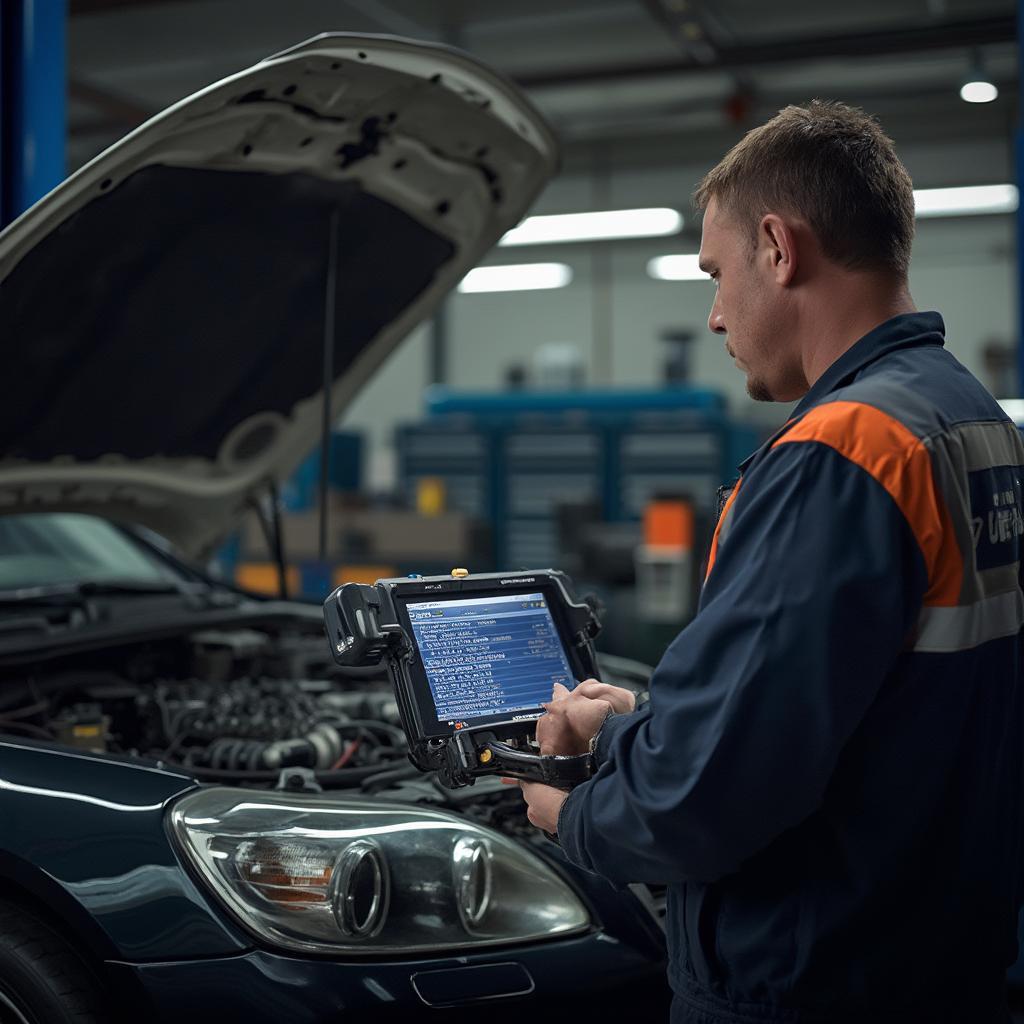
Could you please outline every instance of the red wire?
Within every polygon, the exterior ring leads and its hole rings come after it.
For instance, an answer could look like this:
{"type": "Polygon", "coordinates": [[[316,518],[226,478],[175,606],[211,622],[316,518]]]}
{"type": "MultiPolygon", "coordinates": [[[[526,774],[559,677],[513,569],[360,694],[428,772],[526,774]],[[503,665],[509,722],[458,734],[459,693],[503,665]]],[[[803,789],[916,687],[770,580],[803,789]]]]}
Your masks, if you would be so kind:
{"type": "Polygon", "coordinates": [[[343,754],[339,758],[331,768],[332,771],[340,768],[347,764],[361,744],[361,738],[357,738],[349,743],[343,754]]]}

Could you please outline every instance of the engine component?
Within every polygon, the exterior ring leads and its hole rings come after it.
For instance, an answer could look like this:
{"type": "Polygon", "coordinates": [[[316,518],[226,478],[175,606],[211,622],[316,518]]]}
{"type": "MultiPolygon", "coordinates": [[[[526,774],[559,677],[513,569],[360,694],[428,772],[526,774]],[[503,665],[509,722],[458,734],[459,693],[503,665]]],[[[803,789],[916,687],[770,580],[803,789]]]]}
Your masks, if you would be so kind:
{"type": "Polygon", "coordinates": [[[209,745],[201,762],[211,767],[232,770],[244,769],[259,770],[296,766],[329,769],[338,761],[343,752],[343,741],[338,730],[330,725],[318,724],[304,736],[268,741],[239,739],[231,737],[218,739],[209,745]]]}
{"type": "Polygon", "coordinates": [[[94,752],[107,752],[107,737],[110,724],[110,717],[104,714],[100,705],[96,703],[80,703],[66,708],[50,723],[57,739],[65,745],[94,752]]]}
{"type": "Polygon", "coordinates": [[[0,672],[0,733],[59,743],[95,752],[142,757],[195,773],[197,778],[251,785],[274,785],[285,769],[309,770],[323,787],[387,786],[397,764],[407,767],[407,747],[393,693],[381,672],[339,670],[326,647],[318,621],[274,623],[273,628],[233,628],[197,630],[158,640],[149,637],[98,653],[87,652],[0,672]]]}

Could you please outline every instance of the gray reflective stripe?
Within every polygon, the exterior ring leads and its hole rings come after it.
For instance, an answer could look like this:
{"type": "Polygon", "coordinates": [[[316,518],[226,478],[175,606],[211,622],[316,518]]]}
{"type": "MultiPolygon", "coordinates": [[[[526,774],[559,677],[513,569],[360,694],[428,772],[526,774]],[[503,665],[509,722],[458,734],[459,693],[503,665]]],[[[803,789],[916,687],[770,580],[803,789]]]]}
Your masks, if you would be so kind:
{"type": "Polygon", "coordinates": [[[1009,422],[994,422],[977,422],[957,424],[941,434],[925,439],[925,445],[935,454],[944,449],[951,452],[954,447],[962,448],[964,469],[969,473],[997,466],[1024,466],[1024,443],[1016,426],[1009,422]]]}
{"type": "Polygon", "coordinates": [[[928,445],[954,442],[962,444],[968,472],[996,465],[1020,465],[1024,450],[1018,429],[993,403],[993,419],[949,425],[941,421],[939,408],[931,401],[905,385],[881,375],[869,375],[833,392],[827,402],[840,401],[860,402],[878,409],[900,423],[928,445]]]}
{"type": "Polygon", "coordinates": [[[961,586],[958,598],[958,606],[967,606],[995,592],[1004,591],[1009,587],[983,588],[975,570],[974,542],[971,526],[972,517],[970,506],[963,448],[958,439],[951,444],[933,445],[926,444],[931,463],[932,479],[938,491],[938,500],[945,504],[962,568],[961,586]]]}
{"type": "Polygon", "coordinates": [[[864,376],[829,395],[828,402],[839,401],[855,402],[876,408],[901,424],[920,440],[941,431],[943,425],[940,416],[940,412],[934,403],[904,384],[893,380],[882,374],[864,376]]]}
{"type": "Polygon", "coordinates": [[[977,572],[977,579],[981,589],[981,595],[1001,594],[1010,591],[1017,585],[1021,570],[1019,561],[1006,565],[998,566],[977,572]]]}
{"type": "Polygon", "coordinates": [[[1016,634],[1024,625],[1024,595],[1019,588],[1010,592],[989,597],[966,606],[950,607],[926,607],[919,617],[917,639],[912,649],[916,652],[945,653],[973,648],[991,640],[1016,634]]]}
{"type": "MultiPolygon", "coordinates": [[[[985,579],[975,568],[975,542],[971,529],[972,514],[968,488],[968,474],[998,466],[1024,466],[1024,447],[1018,429],[1010,422],[998,421],[962,423],[923,441],[932,461],[933,476],[949,512],[963,561],[964,572],[959,599],[960,606],[966,606],[983,599],[995,591],[1008,591],[1015,583],[1015,577],[1005,581],[985,579]]],[[[1017,570],[1015,566],[1011,570],[1015,575],[1017,570]]]]}

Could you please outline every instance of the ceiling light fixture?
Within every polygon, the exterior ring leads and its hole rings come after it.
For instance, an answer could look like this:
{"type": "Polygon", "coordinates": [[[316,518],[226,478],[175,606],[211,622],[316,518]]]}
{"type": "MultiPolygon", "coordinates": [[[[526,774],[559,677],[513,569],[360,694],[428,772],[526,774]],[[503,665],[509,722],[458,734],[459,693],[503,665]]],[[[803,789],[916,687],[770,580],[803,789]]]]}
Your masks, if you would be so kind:
{"type": "Polygon", "coordinates": [[[915,210],[917,218],[1007,213],[1014,213],[1018,207],[1018,188],[1010,184],[988,185],[914,190],[915,210]]]}
{"type": "Polygon", "coordinates": [[[572,279],[572,270],[568,265],[561,263],[532,263],[511,265],[478,267],[472,270],[463,278],[458,287],[458,292],[469,293],[557,289],[568,285],[572,279]]]}
{"type": "Polygon", "coordinates": [[[998,96],[998,88],[994,83],[983,78],[972,77],[961,86],[960,95],[963,100],[970,103],[986,103],[994,101],[998,96]]]}
{"type": "Polygon", "coordinates": [[[709,275],[698,266],[698,254],[670,254],[652,258],[647,265],[647,273],[653,278],[660,280],[678,281],[683,280],[710,280],[709,275]]]}
{"type": "Polygon", "coordinates": [[[640,208],[632,209],[535,216],[528,217],[518,226],[507,232],[497,244],[504,246],[561,243],[666,236],[678,233],[683,225],[683,217],[679,211],[669,208],[640,208]]]}
{"type": "Polygon", "coordinates": [[[998,88],[985,71],[980,52],[975,51],[968,74],[962,84],[960,91],[961,99],[966,102],[978,104],[991,102],[997,98],[999,94],[998,88]]]}

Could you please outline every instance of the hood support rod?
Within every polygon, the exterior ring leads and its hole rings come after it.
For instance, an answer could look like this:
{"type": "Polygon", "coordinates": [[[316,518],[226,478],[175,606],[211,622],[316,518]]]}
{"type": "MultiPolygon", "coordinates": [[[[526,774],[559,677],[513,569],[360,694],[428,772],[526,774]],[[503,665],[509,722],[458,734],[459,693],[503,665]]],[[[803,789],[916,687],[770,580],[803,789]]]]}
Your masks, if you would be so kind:
{"type": "Polygon", "coordinates": [[[277,482],[271,478],[269,485],[270,520],[268,526],[268,538],[271,542],[275,561],[278,572],[278,581],[279,597],[283,600],[288,600],[287,564],[284,545],[280,495],[277,482]]]}
{"type": "Polygon", "coordinates": [[[278,574],[278,587],[279,597],[284,600],[288,600],[287,570],[284,546],[280,496],[276,481],[271,477],[266,481],[267,493],[261,499],[253,498],[248,501],[249,506],[256,515],[265,540],[275,563],[278,574]]]}
{"type": "Polygon", "coordinates": [[[331,213],[328,242],[329,246],[325,287],[323,328],[323,391],[320,462],[319,517],[319,557],[322,564],[327,562],[328,514],[328,490],[330,475],[332,429],[333,425],[331,394],[334,375],[334,354],[336,322],[338,211],[336,206],[331,213]]]}

